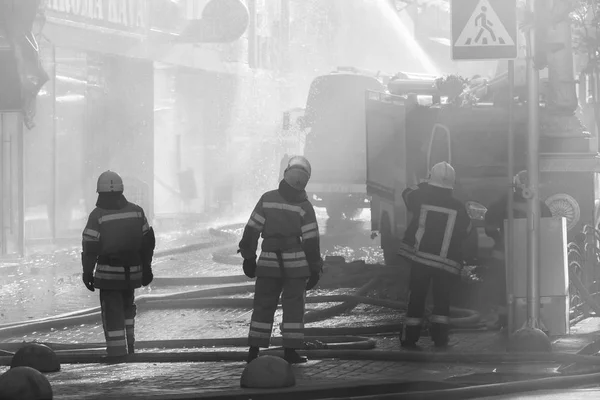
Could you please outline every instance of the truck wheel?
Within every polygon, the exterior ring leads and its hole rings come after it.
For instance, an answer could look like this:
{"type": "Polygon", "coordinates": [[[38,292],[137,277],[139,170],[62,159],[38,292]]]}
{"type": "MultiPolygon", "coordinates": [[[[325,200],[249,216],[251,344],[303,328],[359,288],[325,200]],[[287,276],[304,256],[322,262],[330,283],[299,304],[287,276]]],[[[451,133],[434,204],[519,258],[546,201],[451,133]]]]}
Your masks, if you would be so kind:
{"type": "Polygon", "coordinates": [[[334,204],[326,206],[326,210],[329,220],[335,221],[339,221],[343,218],[343,214],[340,208],[334,204]]]}
{"type": "Polygon", "coordinates": [[[391,227],[391,225],[388,215],[384,214],[381,221],[380,227],[381,241],[381,245],[383,252],[384,257],[384,261],[386,265],[396,265],[398,260],[397,259],[395,242],[391,227]]]}
{"type": "Polygon", "coordinates": [[[346,219],[352,219],[358,216],[361,210],[359,208],[351,206],[346,206],[348,207],[344,207],[343,213],[346,219]]]}

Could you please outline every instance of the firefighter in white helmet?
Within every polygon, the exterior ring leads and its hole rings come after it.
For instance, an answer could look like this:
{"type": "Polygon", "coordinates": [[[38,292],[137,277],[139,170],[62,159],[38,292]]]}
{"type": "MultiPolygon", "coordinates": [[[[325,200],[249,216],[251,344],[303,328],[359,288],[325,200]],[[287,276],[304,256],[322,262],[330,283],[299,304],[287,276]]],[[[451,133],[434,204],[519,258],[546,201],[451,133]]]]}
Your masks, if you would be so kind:
{"type": "Polygon", "coordinates": [[[430,283],[433,287],[434,308],[430,320],[430,333],[436,347],[445,348],[448,344],[450,300],[450,293],[454,282],[460,278],[462,267],[462,245],[470,230],[470,219],[463,203],[452,196],[455,182],[455,172],[452,166],[445,161],[432,166],[428,180],[417,187],[408,188],[402,194],[407,210],[412,215],[400,248],[399,255],[409,260],[411,267],[410,273],[408,309],[400,338],[402,347],[417,350],[425,308],[426,299],[430,283]]]}
{"type": "MultiPolygon", "coordinates": [[[[496,310],[496,319],[488,327],[499,329],[507,327],[508,321],[505,254],[504,233],[504,220],[507,219],[508,195],[503,194],[500,198],[489,206],[485,216],[485,234],[494,240],[494,245],[491,259],[486,261],[486,265],[481,268],[482,272],[477,274],[483,279],[483,289],[496,310]]],[[[522,170],[513,177],[513,215],[515,219],[522,219],[527,218],[527,200],[523,194],[524,189],[528,189],[529,182],[528,171],[522,170]]],[[[548,206],[540,199],[540,207],[541,217],[551,217],[552,213],[548,206]]]]}
{"type": "Polygon", "coordinates": [[[136,306],[134,302],[134,289],[150,284],[153,278],[151,265],[155,243],[154,230],[149,225],[143,209],[138,205],[128,202],[123,194],[124,186],[121,177],[116,173],[109,170],[100,175],[97,182],[98,197],[95,208],[91,213],[83,233],[82,252],[83,282],[90,291],[100,290],[101,311],[108,356],[118,358],[134,352],[134,320],[136,313],[136,306]]]}
{"type": "Polygon", "coordinates": [[[311,164],[302,156],[293,156],[289,161],[278,189],[264,193],[255,207],[245,228],[238,250],[244,259],[243,268],[246,275],[251,278],[256,277],[253,312],[249,332],[249,346],[248,363],[259,355],[259,348],[269,348],[274,316],[281,293],[283,312],[282,334],[285,360],[292,364],[307,362],[306,358],[299,355],[296,350],[304,347],[303,325],[305,306],[305,292],[315,287],[320,277],[323,264],[320,252],[320,243],[318,227],[314,209],[307,196],[305,189],[311,175],[311,164]],[[259,237],[263,238],[260,256],[256,262],[256,254],[259,237]]]}

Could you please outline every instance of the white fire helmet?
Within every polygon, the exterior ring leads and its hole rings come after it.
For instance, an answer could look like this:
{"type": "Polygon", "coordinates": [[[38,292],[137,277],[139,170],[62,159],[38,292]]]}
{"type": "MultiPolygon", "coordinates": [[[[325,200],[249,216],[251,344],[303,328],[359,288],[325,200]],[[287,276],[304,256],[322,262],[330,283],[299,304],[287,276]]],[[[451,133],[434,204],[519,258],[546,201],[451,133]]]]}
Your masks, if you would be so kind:
{"type": "Polygon", "coordinates": [[[453,189],[454,187],[456,176],[454,168],[450,164],[446,162],[441,162],[436,164],[431,168],[430,175],[428,182],[429,185],[447,189],[453,189]]]}
{"type": "Polygon", "coordinates": [[[115,172],[108,170],[100,175],[97,182],[97,192],[100,193],[119,192],[123,192],[124,188],[123,181],[121,177],[115,172]]]}
{"type": "Polygon", "coordinates": [[[285,170],[283,179],[287,183],[292,187],[298,190],[304,190],[311,176],[311,166],[309,162],[305,157],[301,156],[295,156],[291,157],[285,170]]]}
{"type": "Polygon", "coordinates": [[[516,191],[519,189],[525,189],[527,188],[529,184],[529,180],[528,171],[526,170],[522,170],[515,175],[513,179],[513,183],[514,191],[516,191]]]}

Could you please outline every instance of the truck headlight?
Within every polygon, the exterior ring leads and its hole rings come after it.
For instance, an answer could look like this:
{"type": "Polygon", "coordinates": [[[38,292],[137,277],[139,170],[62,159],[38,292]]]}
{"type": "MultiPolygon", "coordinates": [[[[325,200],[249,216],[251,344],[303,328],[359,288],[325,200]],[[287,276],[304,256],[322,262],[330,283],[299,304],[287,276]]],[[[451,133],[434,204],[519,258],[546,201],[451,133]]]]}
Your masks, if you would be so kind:
{"type": "Polygon", "coordinates": [[[467,212],[470,218],[473,220],[483,221],[485,217],[486,211],[487,213],[487,208],[481,204],[477,202],[473,201],[467,201],[465,205],[466,205],[467,212]]]}

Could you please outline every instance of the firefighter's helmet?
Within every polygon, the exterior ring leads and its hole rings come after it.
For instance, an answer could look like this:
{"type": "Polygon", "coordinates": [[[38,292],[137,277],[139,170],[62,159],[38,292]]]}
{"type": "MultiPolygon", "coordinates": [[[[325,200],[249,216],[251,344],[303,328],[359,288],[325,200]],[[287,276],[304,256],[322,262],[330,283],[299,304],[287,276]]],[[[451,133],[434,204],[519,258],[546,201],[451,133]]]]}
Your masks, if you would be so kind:
{"type": "Polygon", "coordinates": [[[454,187],[456,176],[454,168],[450,164],[446,162],[441,162],[434,165],[431,169],[429,178],[428,183],[429,185],[447,189],[453,189],[454,187]]]}
{"type": "Polygon", "coordinates": [[[123,181],[121,177],[115,172],[108,170],[100,175],[97,182],[97,192],[100,193],[119,192],[123,192],[124,188],[123,181]]]}
{"type": "Polygon", "coordinates": [[[294,156],[291,157],[285,170],[283,179],[292,187],[298,190],[304,190],[311,176],[311,166],[309,162],[305,157],[301,156],[294,156]]]}
{"type": "Polygon", "coordinates": [[[513,187],[515,192],[520,191],[527,188],[529,184],[529,180],[528,171],[526,170],[522,170],[515,175],[513,179],[513,187]]]}

